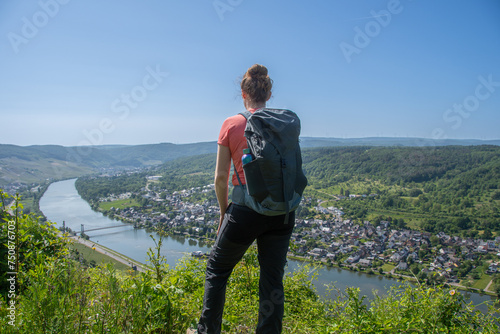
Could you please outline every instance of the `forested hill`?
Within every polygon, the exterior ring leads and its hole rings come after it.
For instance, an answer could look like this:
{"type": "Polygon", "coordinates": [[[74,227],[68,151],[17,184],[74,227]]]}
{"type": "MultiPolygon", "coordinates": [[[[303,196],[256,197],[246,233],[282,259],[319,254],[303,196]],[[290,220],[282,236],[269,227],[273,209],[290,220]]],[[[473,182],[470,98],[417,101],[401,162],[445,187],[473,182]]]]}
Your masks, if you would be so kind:
{"type": "Polygon", "coordinates": [[[476,182],[479,177],[482,181],[489,180],[488,185],[493,189],[498,185],[500,174],[500,147],[492,146],[450,146],[446,147],[402,148],[345,147],[317,149],[312,149],[304,151],[304,164],[308,175],[321,183],[323,187],[345,181],[354,178],[364,177],[378,180],[387,184],[403,184],[412,182],[419,183],[427,181],[436,181],[441,178],[450,179],[460,176],[461,182],[476,182]]]}

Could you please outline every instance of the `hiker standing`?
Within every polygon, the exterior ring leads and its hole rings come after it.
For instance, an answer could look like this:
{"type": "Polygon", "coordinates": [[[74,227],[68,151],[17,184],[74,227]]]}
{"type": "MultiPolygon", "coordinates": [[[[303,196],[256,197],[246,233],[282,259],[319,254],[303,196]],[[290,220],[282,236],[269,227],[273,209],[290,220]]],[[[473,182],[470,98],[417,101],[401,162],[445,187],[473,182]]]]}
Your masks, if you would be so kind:
{"type": "MultiPolygon", "coordinates": [[[[245,108],[249,112],[227,118],[222,125],[218,140],[218,147],[215,177],[215,189],[221,213],[216,240],[209,258],[207,262],[203,308],[198,327],[198,333],[220,333],[227,281],[233,269],[253,242],[257,239],[258,259],[260,265],[258,325],[255,333],[281,333],[284,308],[284,300],[283,277],[290,237],[295,224],[295,207],[288,205],[293,202],[292,197],[286,200],[286,212],[283,210],[263,214],[251,204],[260,205],[248,195],[242,160],[243,152],[248,146],[244,135],[248,117],[253,117],[262,112],[274,112],[272,108],[266,111],[266,103],[271,97],[272,83],[266,67],[256,64],[249,68],[241,82],[241,92],[245,108]],[[228,205],[228,183],[232,164],[235,170],[232,179],[233,189],[232,202],[228,205]]],[[[303,175],[301,167],[300,149],[297,154],[302,184],[299,191],[301,195],[307,181],[303,175]]],[[[300,132],[300,123],[296,117],[294,126],[299,126],[295,132],[300,132]]],[[[265,129],[273,138],[272,130],[265,129]]],[[[285,126],[280,126],[281,132],[285,132],[285,126]]],[[[285,190],[279,190],[282,198],[285,190]]],[[[298,148],[298,133],[296,133],[296,139],[298,148]]],[[[294,198],[297,205],[300,199],[294,198]]],[[[291,161],[295,164],[295,155],[291,161]]],[[[268,201],[272,201],[269,195],[268,201]]]]}

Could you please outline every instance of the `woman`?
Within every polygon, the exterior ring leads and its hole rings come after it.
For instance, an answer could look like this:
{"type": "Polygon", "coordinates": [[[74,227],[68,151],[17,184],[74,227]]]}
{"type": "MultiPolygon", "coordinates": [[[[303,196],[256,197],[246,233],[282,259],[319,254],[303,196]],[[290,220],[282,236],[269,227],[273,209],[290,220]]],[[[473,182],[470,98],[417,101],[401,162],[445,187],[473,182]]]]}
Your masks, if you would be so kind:
{"type": "MultiPolygon", "coordinates": [[[[284,224],[285,215],[273,216],[262,215],[243,205],[234,201],[228,205],[228,183],[232,162],[243,185],[245,181],[241,159],[247,144],[244,134],[246,119],[241,115],[235,115],[225,120],[219,133],[217,159],[215,175],[215,188],[221,214],[216,241],[207,263],[203,308],[198,327],[198,333],[220,333],[227,281],[234,267],[240,260],[253,241],[257,239],[258,257],[260,268],[259,295],[259,312],[256,333],[281,333],[284,304],[283,277],[290,237],[295,223],[295,212],[290,212],[288,224],[284,224]]],[[[266,107],[266,102],[271,98],[272,83],[266,67],[256,64],[249,68],[241,82],[241,92],[245,108],[252,113],[258,109],[266,107]]],[[[234,186],[239,187],[238,176],[234,174],[232,180],[234,186]]]]}

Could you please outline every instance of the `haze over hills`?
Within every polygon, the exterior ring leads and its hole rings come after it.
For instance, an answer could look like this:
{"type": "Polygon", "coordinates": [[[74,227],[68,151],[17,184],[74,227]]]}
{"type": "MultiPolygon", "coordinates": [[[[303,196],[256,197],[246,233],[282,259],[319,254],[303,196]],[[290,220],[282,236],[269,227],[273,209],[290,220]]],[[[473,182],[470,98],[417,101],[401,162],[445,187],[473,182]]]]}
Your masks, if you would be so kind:
{"type": "Polygon", "coordinates": [[[63,179],[75,177],[105,169],[131,169],[156,165],[185,156],[197,155],[207,153],[216,153],[216,142],[205,142],[207,143],[179,144],[163,143],[159,144],[127,146],[121,145],[113,145],[86,147],[68,147],[53,145],[42,145],[26,146],[6,145],[0,144],[0,186],[14,182],[25,183],[35,183],[42,182],[48,179],[63,179]]]}
{"type": "MultiPolygon", "coordinates": [[[[62,179],[75,177],[105,169],[125,169],[138,168],[156,165],[182,157],[211,153],[216,153],[218,145],[214,142],[208,142],[185,144],[178,144],[166,143],[142,145],[115,145],[67,147],[56,145],[43,145],[21,146],[6,144],[0,144],[0,186],[16,182],[23,183],[35,183],[42,182],[48,179],[62,179]]],[[[436,146],[459,145],[463,146],[476,145],[493,145],[500,146],[500,140],[450,139],[432,140],[434,139],[412,138],[376,137],[368,138],[337,138],[301,137],[301,144],[303,148],[341,146],[436,146]]]]}

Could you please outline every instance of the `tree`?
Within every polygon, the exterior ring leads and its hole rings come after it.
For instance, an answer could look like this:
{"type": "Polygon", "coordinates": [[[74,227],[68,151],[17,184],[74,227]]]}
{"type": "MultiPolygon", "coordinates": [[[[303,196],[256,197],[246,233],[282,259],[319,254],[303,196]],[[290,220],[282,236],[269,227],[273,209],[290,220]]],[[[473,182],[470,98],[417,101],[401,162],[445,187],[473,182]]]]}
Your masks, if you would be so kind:
{"type": "Polygon", "coordinates": [[[432,235],[430,238],[431,245],[434,247],[438,246],[440,244],[440,240],[436,235],[432,235]]]}
{"type": "Polygon", "coordinates": [[[500,284],[498,284],[494,286],[494,290],[498,297],[499,295],[500,297],[500,284]]]}
{"type": "Polygon", "coordinates": [[[423,271],[419,271],[417,275],[417,279],[421,282],[422,282],[427,279],[428,274],[427,276],[426,272],[423,271]]]}
{"type": "Polygon", "coordinates": [[[409,192],[409,196],[412,197],[417,197],[422,194],[422,191],[419,189],[411,189],[409,192]]]}
{"type": "Polygon", "coordinates": [[[421,248],[418,252],[419,259],[424,259],[427,254],[427,251],[421,248]]]}
{"type": "Polygon", "coordinates": [[[314,239],[308,239],[306,243],[306,247],[311,248],[316,248],[318,244],[318,242],[314,239]]]}
{"type": "Polygon", "coordinates": [[[486,229],[483,231],[482,238],[488,240],[493,238],[493,235],[490,229],[486,229]]]}

